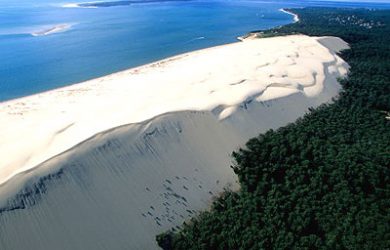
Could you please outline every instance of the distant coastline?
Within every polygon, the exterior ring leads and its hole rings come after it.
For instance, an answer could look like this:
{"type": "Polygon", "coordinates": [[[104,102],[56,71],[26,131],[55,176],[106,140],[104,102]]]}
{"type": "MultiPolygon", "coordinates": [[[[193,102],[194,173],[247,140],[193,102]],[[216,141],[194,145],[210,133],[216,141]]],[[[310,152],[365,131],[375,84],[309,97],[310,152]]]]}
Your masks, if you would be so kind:
{"type": "MultiPolygon", "coordinates": [[[[247,39],[255,39],[259,37],[259,32],[261,33],[261,31],[260,31],[253,31],[246,34],[245,35],[239,36],[237,38],[239,41],[243,41],[247,39]]],[[[288,9],[280,8],[279,11],[293,16],[293,23],[299,22],[300,20],[298,15],[292,12],[287,10],[288,9]]]]}
{"type": "Polygon", "coordinates": [[[293,16],[294,23],[299,22],[299,18],[298,15],[283,8],[278,10],[280,11],[293,16]]]}

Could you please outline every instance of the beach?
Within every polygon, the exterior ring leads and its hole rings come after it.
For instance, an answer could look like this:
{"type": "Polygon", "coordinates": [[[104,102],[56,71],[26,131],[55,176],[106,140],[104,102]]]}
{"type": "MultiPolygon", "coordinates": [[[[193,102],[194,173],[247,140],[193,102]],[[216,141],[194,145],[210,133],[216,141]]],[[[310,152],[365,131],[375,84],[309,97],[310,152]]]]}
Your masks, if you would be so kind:
{"type": "MultiPolygon", "coordinates": [[[[227,187],[237,188],[236,178],[229,166],[231,162],[230,154],[252,137],[271,128],[275,129],[294,121],[306,113],[310,107],[316,107],[337,97],[340,89],[337,79],[346,76],[349,66],[336,54],[349,46],[337,37],[312,37],[300,35],[252,39],[183,54],[145,65],[66,87],[6,102],[0,104],[0,155],[3,160],[0,164],[0,203],[3,212],[2,223],[12,223],[19,230],[26,231],[26,244],[36,244],[35,240],[45,235],[51,240],[42,243],[48,248],[56,247],[55,242],[70,238],[76,242],[79,237],[85,241],[77,246],[92,247],[104,235],[111,235],[101,246],[124,243],[121,247],[135,249],[155,248],[154,234],[178,225],[201,210],[209,206],[213,196],[217,195],[227,187]],[[23,218],[29,214],[17,208],[28,203],[22,199],[35,200],[34,195],[26,192],[13,201],[12,197],[26,187],[31,189],[44,187],[50,183],[46,197],[29,208],[30,213],[35,214],[28,223],[23,218]],[[71,225],[79,234],[73,232],[66,237],[61,237],[60,230],[71,225]],[[53,217],[41,218],[41,210],[52,210],[53,217]],[[116,226],[97,232],[92,228],[102,228],[107,224],[116,226]],[[89,213],[80,225],[79,216],[89,213]],[[131,236],[122,232],[133,232],[130,241],[124,240],[131,236]],[[138,225],[142,225],[142,230],[137,230],[138,225]]],[[[14,246],[25,247],[24,243],[12,239],[15,235],[11,232],[1,231],[0,235],[14,246]]]]}
{"type": "Polygon", "coordinates": [[[299,22],[299,18],[298,15],[287,10],[282,8],[283,9],[278,9],[282,12],[293,16],[294,23],[295,22],[299,22]]]}

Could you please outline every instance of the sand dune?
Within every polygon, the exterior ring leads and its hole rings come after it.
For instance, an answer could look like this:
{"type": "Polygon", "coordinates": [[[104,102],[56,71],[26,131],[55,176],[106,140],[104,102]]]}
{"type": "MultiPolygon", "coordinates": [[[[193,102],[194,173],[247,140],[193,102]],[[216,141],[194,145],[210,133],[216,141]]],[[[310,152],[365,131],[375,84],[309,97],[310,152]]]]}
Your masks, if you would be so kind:
{"type": "Polygon", "coordinates": [[[335,54],[338,50],[349,48],[342,40],[332,37],[310,37],[298,35],[292,36],[251,40],[188,53],[144,66],[64,88],[0,104],[0,157],[5,160],[0,163],[0,249],[105,249],[155,249],[154,235],[181,223],[209,205],[212,197],[222,191],[227,184],[237,188],[235,176],[230,168],[230,153],[250,138],[268,129],[283,126],[301,116],[311,107],[315,107],[336,97],[340,88],[336,78],[346,75],[348,65],[335,54]]]}

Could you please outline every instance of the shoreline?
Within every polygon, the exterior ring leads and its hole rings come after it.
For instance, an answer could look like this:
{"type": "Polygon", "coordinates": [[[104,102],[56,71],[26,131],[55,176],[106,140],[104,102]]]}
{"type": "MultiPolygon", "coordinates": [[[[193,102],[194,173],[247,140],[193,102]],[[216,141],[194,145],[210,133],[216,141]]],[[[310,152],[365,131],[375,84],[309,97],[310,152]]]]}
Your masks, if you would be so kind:
{"type": "MultiPolygon", "coordinates": [[[[259,38],[258,33],[260,32],[261,34],[261,30],[257,31],[255,31],[249,32],[243,35],[238,36],[237,39],[238,40],[243,42],[244,41],[247,39],[257,39],[259,38]]],[[[277,11],[279,11],[293,16],[293,23],[299,22],[299,17],[298,15],[283,8],[282,8],[277,11]]]]}
{"type": "Polygon", "coordinates": [[[294,23],[299,22],[300,20],[298,15],[285,9],[286,8],[282,8],[278,10],[282,12],[293,16],[293,19],[294,23]]]}
{"type": "MultiPolygon", "coordinates": [[[[188,54],[199,51],[205,51],[210,50],[215,48],[224,47],[224,46],[237,43],[236,41],[231,43],[223,44],[201,49],[183,53],[168,57],[155,61],[141,65],[119,71],[98,77],[90,79],[85,81],[72,83],[68,85],[51,89],[46,90],[41,92],[35,93],[25,96],[18,97],[13,99],[8,99],[0,102],[0,107],[3,105],[19,101],[24,101],[22,100],[28,99],[32,97],[38,97],[45,94],[57,91],[66,91],[73,87],[77,87],[81,85],[85,85],[91,82],[100,81],[104,81],[118,75],[127,73],[131,74],[140,70],[147,68],[151,68],[158,67],[162,65],[171,61],[174,61],[186,56],[188,54]]],[[[244,41],[237,38],[238,42],[244,41]]]]}

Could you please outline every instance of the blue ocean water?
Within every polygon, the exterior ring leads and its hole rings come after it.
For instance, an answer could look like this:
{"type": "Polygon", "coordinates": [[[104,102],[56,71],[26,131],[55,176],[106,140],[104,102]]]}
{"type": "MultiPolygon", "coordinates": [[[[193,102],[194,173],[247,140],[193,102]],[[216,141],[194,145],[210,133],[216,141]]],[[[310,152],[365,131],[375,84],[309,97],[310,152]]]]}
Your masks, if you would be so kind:
{"type": "MultiPolygon", "coordinates": [[[[19,0],[2,0],[0,7],[0,102],[72,84],[154,61],[185,52],[236,41],[236,37],[249,31],[270,28],[292,22],[292,16],[278,11],[282,7],[301,7],[310,5],[329,6],[335,3],[313,1],[254,1],[230,0],[208,1],[204,0],[184,1],[165,1],[150,3],[140,3],[124,6],[93,8],[77,8],[63,7],[68,3],[63,0],[19,0]]],[[[361,3],[345,3],[345,5],[369,7],[361,3]]]]}

